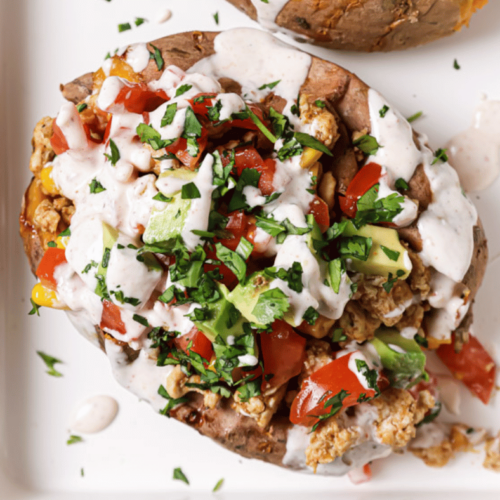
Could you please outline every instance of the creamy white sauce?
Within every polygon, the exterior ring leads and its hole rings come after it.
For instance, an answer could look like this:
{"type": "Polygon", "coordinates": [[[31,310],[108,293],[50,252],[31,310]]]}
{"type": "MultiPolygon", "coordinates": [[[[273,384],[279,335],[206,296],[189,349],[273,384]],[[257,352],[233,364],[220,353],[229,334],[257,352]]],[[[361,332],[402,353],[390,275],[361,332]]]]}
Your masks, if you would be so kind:
{"type": "Polygon", "coordinates": [[[452,333],[460,324],[471,306],[468,298],[469,291],[462,283],[458,283],[438,272],[434,272],[431,281],[431,292],[428,297],[428,302],[435,310],[427,316],[428,322],[429,336],[439,339],[450,339],[452,333]]]}
{"type": "Polygon", "coordinates": [[[87,137],[75,105],[68,102],[63,104],[57,117],[56,123],[61,130],[65,138],[68,145],[71,150],[78,150],[86,148],[88,144],[87,137]]]}
{"type": "Polygon", "coordinates": [[[166,9],[162,11],[160,11],[160,12],[156,19],[157,24],[161,24],[169,20],[172,16],[172,12],[170,9],[166,9]]]}
{"type": "Polygon", "coordinates": [[[460,384],[454,377],[443,375],[437,376],[438,381],[439,399],[445,406],[446,409],[451,413],[458,416],[460,413],[460,405],[461,401],[460,390],[460,384]]]}
{"type": "Polygon", "coordinates": [[[74,432],[85,434],[91,434],[100,432],[110,426],[118,414],[119,406],[116,400],[110,396],[102,395],[98,395],[87,399],[79,403],[72,413],[69,425],[70,429],[74,432]]]}
{"type": "Polygon", "coordinates": [[[467,192],[483,190],[490,186],[496,179],[500,172],[500,101],[488,100],[484,97],[476,109],[471,127],[452,138],[447,145],[449,161],[457,172],[462,185],[467,192]]]}
{"type": "MultiPolygon", "coordinates": [[[[380,443],[376,435],[374,423],[378,415],[376,408],[364,402],[354,408],[354,417],[348,417],[344,414],[340,418],[346,421],[348,426],[354,426],[361,432],[358,444],[349,449],[342,457],[338,457],[331,463],[318,465],[316,473],[320,475],[329,475],[338,476],[345,475],[350,471],[359,468],[376,459],[387,457],[392,451],[390,447],[380,443]]],[[[308,473],[313,473],[313,468],[306,466],[306,450],[309,445],[311,435],[309,429],[305,427],[294,425],[287,431],[286,453],[282,461],[283,465],[308,473]]]]}
{"type": "Polygon", "coordinates": [[[141,43],[139,44],[133,45],[128,48],[126,58],[127,63],[131,66],[135,73],[139,73],[146,69],[150,59],[150,53],[148,49],[146,44],[141,43]]]}
{"type": "Polygon", "coordinates": [[[449,425],[438,422],[431,422],[417,428],[416,436],[415,439],[410,442],[409,447],[411,449],[420,449],[418,448],[426,449],[440,445],[449,436],[450,430],[449,425]]]}
{"type": "MultiPolygon", "coordinates": [[[[215,38],[214,45],[215,54],[200,61],[187,71],[190,73],[201,73],[218,78],[224,77],[231,78],[241,84],[243,97],[248,100],[258,102],[268,94],[271,90],[267,89],[259,90],[263,85],[281,81],[272,91],[288,101],[284,111],[288,115],[291,106],[295,101],[302,85],[307,77],[311,62],[311,56],[281,42],[269,34],[258,30],[243,28],[223,32],[215,38]]],[[[259,1],[264,7],[269,6],[259,1]]]]}
{"type": "Polygon", "coordinates": [[[371,88],[368,93],[368,98],[371,126],[371,135],[376,138],[380,146],[376,154],[369,157],[367,161],[377,163],[385,168],[390,180],[388,184],[393,187],[396,180],[402,177],[406,182],[410,180],[416,168],[421,162],[421,152],[414,143],[412,127],[396,108],[387,102],[381,94],[371,88]],[[382,119],[380,115],[380,110],[386,105],[390,108],[382,119]]]}
{"type": "Polygon", "coordinates": [[[133,393],[141,400],[149,402],[157,412],[166,406],[167,401],[158,394],[158,389],[161,385],[165,386],[167,377],[173,369],[173,366],[158,367],[155,360],[149,357],[145,349],[142,349],[137,359],[130,363],[123,349],[123,348],[106,339],[105,346],[107,355],[109,359],[113,373],[117,381],[126,389],[133,393]]]}

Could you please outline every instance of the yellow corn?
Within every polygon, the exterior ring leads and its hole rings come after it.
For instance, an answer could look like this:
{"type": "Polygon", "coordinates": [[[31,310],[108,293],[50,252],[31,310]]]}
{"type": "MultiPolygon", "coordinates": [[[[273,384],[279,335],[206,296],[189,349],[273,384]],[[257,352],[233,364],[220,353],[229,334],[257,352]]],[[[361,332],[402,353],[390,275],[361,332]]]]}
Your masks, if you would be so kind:
{"type": "Polygon", "coordinates": [[[43,187],[48,194],[52,196],[55,196],[59,194],[59,191],[54,181],[51,176],[52,167],[46,167],[41,170],[40,175],[40,179],[43,187]]]}
{"type": "Polygon", "coordinates": [[[58,236],[55,242],[57,246],[57,248],[62,249],[66,249],[69,243],[70,237],[68,236],[58,236]]]}
{"type": "Polygon", "coordinates": [[[33,287],[32,294],[32,298],[33,302],[40,306],[58,309],[68,309],[58,298],[56,292],[52,290],[47,288],[40,283],[38,283],[33,287]]]}
{"type": "Polygon", "coordinates": [[[429,349],[433,350],[438,349],[440,345],[447,344],[451,344],[451,338],[449,339],[438,339],[430,337],[427,337],[428,347],[429,349]]]}
{"type": "Polygon", "coordinates": [[[316,162],[320,159],[323,153],[309,147],[305,147],[302,155],[301,162],[301,167],[305,169],[309,168],[316,162]]]}

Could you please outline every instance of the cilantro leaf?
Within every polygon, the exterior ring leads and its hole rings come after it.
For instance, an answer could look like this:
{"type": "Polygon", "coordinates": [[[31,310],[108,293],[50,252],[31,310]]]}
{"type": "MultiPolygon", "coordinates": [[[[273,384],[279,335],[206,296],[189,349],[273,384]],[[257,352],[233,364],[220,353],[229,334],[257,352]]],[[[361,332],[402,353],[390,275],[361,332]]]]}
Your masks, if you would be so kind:
{"type": "Polygon", "coordinates": [[[283,319],[284,314],[288,311],[290,307],[289,300],[285,293],[280,288],[274,288],[260,294],[259,298],[252,312],[252,313],[260,324],[270,324],[276,319],[283,319]]]}
{"type": "Polygon", "coordinates": [[[189,182],[191,183],[185,184],[182,186],[181,197],[183,199],[194,199],[201,198],[201,194],[198,188],[194,182],[189,182]]]}
{"type": "Polygon", "coordinates": [[[172,103],[167,105],[166,110],[161,122],[161,127],[164,127],[168,125],[172,124],[177,111],[177,103],[172,103]]]}
{"type": "Polygon", "coordinates": [[[439,161],[446,162],[448,161],[448,157],[446,153],[447,150],[445,149],[439,148],[435,153],[435,158],[432,163],[432,165],[433,165],[439,162],[439,161]]]}
{"type": "Polygon", "coordinates": [[[333,156],[332,152],[321,142],[312,136],[301,132],[295,132],[294,137],[302,146],[311,148],[315,150],[319,151],[329,156],[333,156]]]}
{"type": "Polygon", "coordinates": [[[244,187],[249,186],[257,187],[260,179],[261,173],[254,169],[247,168],[243,170],[239,178],[233,195],[228,207],[229,212],[242,209],[247,208],[246,198],[243,192],[244,187]]]}
{"type": "Polygon", "coordinates": [[[344,399],[350,394],[346,391],[342,389],[339,393],[329,398],[328,397],[331,391],[327,391],[322,397],[319,402],[321,402],[326,399],[324,406],[325,409],[329,408],[331,409],[327,413],[317,417],[318,419],[317,423],[313,426],[311,432],[315,432],[322,421],[327,419],[335,415],[342,409],[344,399]]]}
{"type": "Polygon", "coordinates": [[[398,178],[395,183],[395,185],[396,189],[401,190],[408,190],[409,188],[409,186],[407,182],[402,178],[398,178]]]}
{"type": "Polygon", "coordinates": [[[368,260],[372,246],[372,240],[373,239],[355,235],[357,236],[344,237],[339,241],[338,246],[339,253],[342,258],[355,258],[364,261],[368,260]]]}
{"type": "Polygon", "coordinates": [[[175,95],[175,97],[178,97],[182,95],[188,91],[192,88],[192,85],[188,84],[184,84],[177,88],[175,95]]]}
{"type": "Polygon", "coordinates": [[[150,59],[153,59],[156,63],[158,71],[162,70],[165,64],[162,55],[161,51],[157,47],[150,43],[149,45],[153,48],[154,52],[150,54],[150,59]]]}
{"type": "Polygon", "coordinates": [[[271,83],[265,84],[258,88],[258,90],[270,89],[271,90],[275,88],[281,81],[282,80],[278,80],[271,83]]]}
{"type": "Polygon", "coordinates": [[[121,33],[125,31],[133,29],[130,23],[122,23],[118,25],[118,29],[119,33],[121,33]]]}
{"type": "Polygon", "coordinates": [[[241,255],[236,252],[229,249],[218,242],[215,246],[216,246],[216,254],[219,259],[234,273],[240,282],[244,281],[246,277],[247,264],[241,255]]]}
{"type": "Polygon", "coordinates": [[[70,435],[69,439],[67,441],[67,445],[70,445],[78,443],[83,442],[83,438],[79,436],[75,435],[70,435]]]}
{"type": "Polygon", "coordinates": [[[368,155],[375,155],[379,148],[383,147],[377,142],[376,138],[370,135],[366,134],[353,141],[353,145],[357,147],[364,153],[368,155]]]}
{"type": "Polygon", "coordinates": [[[424,112],[420,111],[418,112],[417,112],[411,116],[407,118],[407,120],[410,124],[411,123],[419,118],[424,114],[422,113],[424,112]]]}
{"type": "Polygon", "coordinates": [[[164,386],[160,385],[158,390],[158,394],[163,398],[167,399],[168,402],[164,409],[160,410],[160,414],[165,416],[170,417],[170,412],[174,407],[178,405],[189,401],[188,397],[183,397],[175,399],[170,396],[164,386]]]}
{"type": "Polygon", "coordinates": [[[307,322],[309,325],[314,326],[316,322],[320,315],[319,314],[311,305],[305,312],[303,316],[303,320],[307,322]]]}
{"type": "Polygon", "coordinates": [[[387,105],[385,105],[379,110],[379,114],[381,118],[384,118],[387,113],[390,109],[387,105]]]}
{"type": "Polygon", "coordinates": [[[35,315],[40,316],[40,314],[39,310],[41,306],[40,306],[34,302],[32,298],[30,298],[30,301],[32,305],[32,307],[31,311],[27,314],[31,315],[35,315]]]}
{"type": "Polygon", "coordinates": [[[63,362],[56,358],[52,356],[46,354],[41,351],[37,351],[37,353],[43,361],[48,369],[46,373],[50,375],[51,376],[58,377],[62,377],[63,375],[54,368],[55,364],[62,364],[63,362]]]}
{"type": "Polygon", "coordinates": [[[341,284],[342,276],[345,272],[345,264],[343,260],[338,258],[328,262],[328,277],[329,283],[331,287],[337,295],[339,293],[341,284]]]}
{"type": "Polygon", "coordinates": [[[89,185],[90,193],[93,194],[97,194],[107,190],[104,188],[102,184],[95,178],[94,178],[89,185]]]}
{"type": "Polygon", "coordinates": [[[113,140],[114,139],[109,139],[110,145],[111,155],[104,153],[104,156],[111,162],[112,166],[116,166],[116,163],[120,160],[121,156],[118,148],[113,140]]]}
{"type": "Polygon", "coordinates": [[[397,261],[399,259],[400,253],[399,251],[395,251],[388,248],[382,245],[381,244],[381,248],[385,254],[389,259],[393,261],[397,261]]]}

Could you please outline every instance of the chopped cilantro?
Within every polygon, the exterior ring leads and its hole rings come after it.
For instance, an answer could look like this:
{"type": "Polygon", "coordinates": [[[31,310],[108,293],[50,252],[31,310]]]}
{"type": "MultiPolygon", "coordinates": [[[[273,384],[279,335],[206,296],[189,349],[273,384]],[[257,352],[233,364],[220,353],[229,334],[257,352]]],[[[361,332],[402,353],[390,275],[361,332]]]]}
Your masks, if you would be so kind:
{"type": "Polygon", "coordinates": [[[177,111],[177,103],[170,103],[172,104],[168,104],[164,115],[161,122],[161,127],[164,127],[168,125],[172,124],[173,121],[177,111]]]}
{"type": "Polygon", "coordinates": [[[150,53],[150,59],[153,59],[156,63],[158,71],[161,71],[163,68],[165,63],[164,62],[161,51],[157,47],[152,44],[149,45],[153,48],[154,52],[150,53]]]}
{"type": "Polygon", "coordinates": [[[61,363],[63,362],[56,358],[46,354],[41,351],[37,351],[37,353],[44,362],[45,364],[48,369],[46,373],[50,375],[51,376],[58,377],[62,377],[63,375],[54,368],[55,364],[63,364],[61,363]]]}
{"type": "Polygon", "coordinates": [[[381,244],[381,248],[385,254],[389,259],[393,261],[397,261],[399,259],[400,253],[399,251],[395,251],[388,248],[382,245],[381,244]]]}
{"type": "Polygon", "coordinates": [[[378,142],[375,137],[370,135],[366,134],[353,141],[353,145],[357,147],[364,153],[368,155],[375,155],[379,148],[383,147],[378,142]]]}
{"type": "Polygon", "coordinates": [[[110,139],[110,145],[111,155],[104,153],[104,156],[111,162],[112,166],[116,166],[116,164],[120,159],[120,153],[118,148],[113,140],[114,139],[110,139]]]}
{"type": "Polygon", "coordinates": [[[75,435],[70,435],[69,439],[67,441],[67,445],[70,445],[78,443],[83,442],[83,438],[79,436],[75,435]]]}
{"type": "Polygon", "coordinates": [[[402,178],[398,178],[395,183],[395,185],[396,189],[401,190],[408,190],[409,188],[409,186],[407,182],[402,178]]]}
{"type": "Polygon", "coordinates": [[[435,153],[435,158],[432,163],[432,165],[433,165],[439,162],[439,161],[446,162],[448,161],[448,157],[446,153],[448,151],[445,149],[439,148],[435,153]]]}
{"type": "Polygon", "coordinates": [[[316,322],[320,315],[319,314],[311,305],[305,312],[303,316],[303,320],[307,322],[309,325],[314,326],[316,322]]]}
{"type": "Polygon", "coordinates": [[[89,185],[91,195],[92,194],[97,194],[107,190],[104,188],[102,184],[95,178],[94,178],[89,185]]]}
{"type": "Polygon", "coordinates": [[[420,111],[418,112],[417,112],[411,116],[407,118],[407,120],[410,124],[411,123],[415,121],[423,115],[423,113],[424,112],[420,111]]]}
{"type": "Polygon", "coordinates": [[[276,319],[282,319],[284,315],[288,310],[290,306],[288,297],[286,295],[280,288],[274,288],[260,294],[257,303],[253,309],[252,313],[260,324],[270,324],[276,319]]]}
{"type": "Polygon", "coordinates": [[[123,23],[118,25],[118,30],[120,33],[125,31],[133,29],[130,23],[123,23]]]}
{"type": "Polygon", "coordinates": [[[282,80],[278,80],[271,83],[265,84],[258,88],[258,90],[270,89],[271,90],[275,88],[281,81],[282,80]]]}
{"type": "Polygon", "coordinates": [[[182,95],[188,91],[192,88],[192,85],[188,84],[184,84],[177,88],[175,95],[175,97],[178,97],[182,95]]]}
{"type": "Polygon", "coordinates": [[[189,485],[189,481],[181,469],[182,468],[175,468],[173,474],[173,479],[182,481],[188,485],[189,485]]]}
{"type": "Polygon", "coordinates": [[[191,183],[185,184],[182,186],[181,197],[183,199],[194,199],[201,198],[201,194],[198,188],[194,182],[189,182],[191,183]]]}
{"type": "Polygon", "coordinates": [[[385,105],[379,110],[379,114],[381,118],[383,118],[385,117],[387,113],[390,109],[387,105],[385,105]]]}

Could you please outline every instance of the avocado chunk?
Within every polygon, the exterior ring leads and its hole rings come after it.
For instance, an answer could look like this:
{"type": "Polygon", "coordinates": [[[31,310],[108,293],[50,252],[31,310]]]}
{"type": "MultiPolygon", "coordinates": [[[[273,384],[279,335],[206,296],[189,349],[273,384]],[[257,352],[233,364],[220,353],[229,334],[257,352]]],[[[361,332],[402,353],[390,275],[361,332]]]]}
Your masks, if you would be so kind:
{"type": "Polygon", "coordinates": [[[195,321],[194,323],[197,328],[205,334],[210,341],[214,342],[219,334],[226,342],[229,336],[238,337],[244,333],[243,324],[245,321],[241,314],[232,303],[228,300],[229,292],[227,288],[223,285],[219,283],[218,287],[221,294],[221,298],[215,302],[207,304],[206,308],[209,312],[209,319],[204,321],[195,321]]]}
{"type": "Polygon", "coordinates": [[[118,239],[119,233],[117,230],[105,222],[102,222],[103,238],[103,257],[98,267],[96,275],[98,282],[95,293],[101,297],[103,297],[106,293],[105,279],[107,274],[107,269],[111,252],[112,249],[118,239]]]}
{"type": "Polygon", "coordinates": [[[387,373],[392,386],[405,389],[412,387],[422,380],[427,380],[428,376],[425,371],[426,357],[415,340],[404,338],[396,329],[381,328],[375,333],[375,337],[370,342],[376,350],[387,373]]]}
{"type": "Polygon", "coordinates": [[[407,278],[411,270],[411,265],[407,256],[405,260],[407,250],[401,245],[397,231],[394,229],[371,225],[366,225],[357,230],[351,221],[349,221],[343,233],[344,236],[360,236],[372,239],[372,245],[370,253],[367,260],[363,261],[359,259],[353,258],[350,264],[351,268],[366,275],[375,275],[389,277],[389,273],[393,277],[397,276],[403,280],[407,278]]]}
{"type": "Polygon", "coordinates": [[[174,193],[161,193],[173,200],[167,203],[165,208],[161,210],[153,210],[144,234],[143,239],[146,244],[150,244],[167,242],[180,236],[184,227],[189,210],[191,206],[191,199],[182,199],[181,191],[182,186],[196,177],[197,173],[184,169],[168,170],[160,174],[159,180],[171,177],[177,180],[171,183],[178,190],[174,193]]]}

